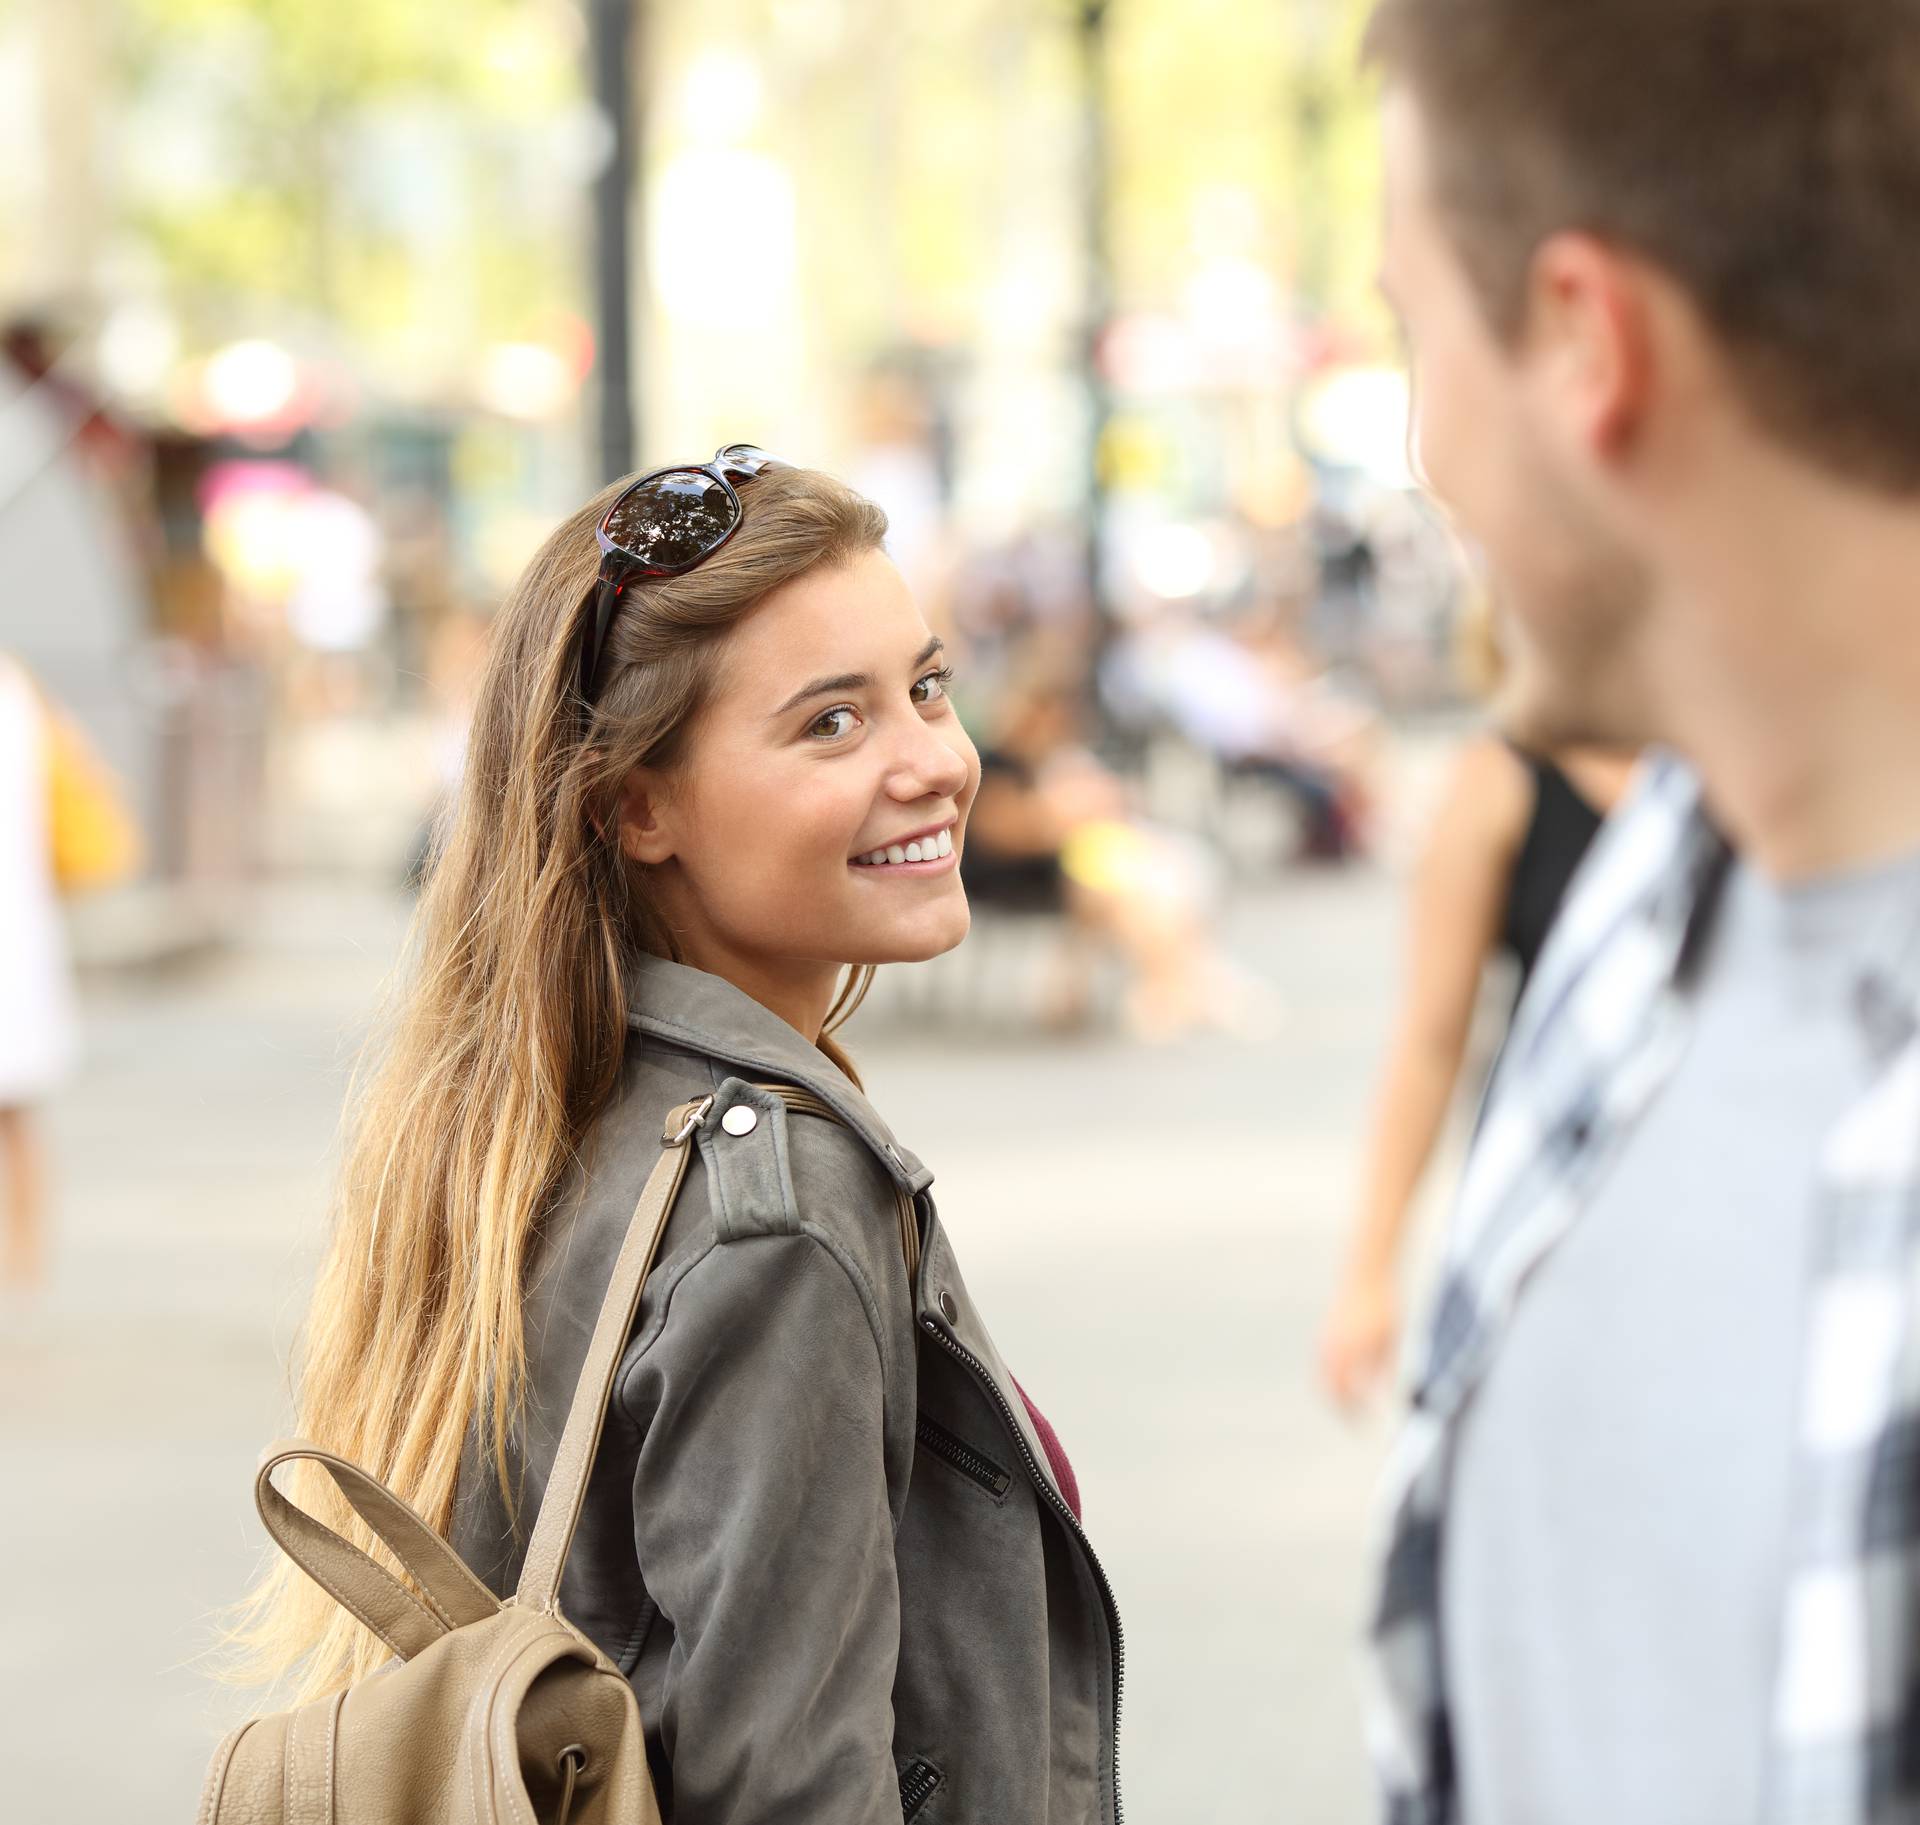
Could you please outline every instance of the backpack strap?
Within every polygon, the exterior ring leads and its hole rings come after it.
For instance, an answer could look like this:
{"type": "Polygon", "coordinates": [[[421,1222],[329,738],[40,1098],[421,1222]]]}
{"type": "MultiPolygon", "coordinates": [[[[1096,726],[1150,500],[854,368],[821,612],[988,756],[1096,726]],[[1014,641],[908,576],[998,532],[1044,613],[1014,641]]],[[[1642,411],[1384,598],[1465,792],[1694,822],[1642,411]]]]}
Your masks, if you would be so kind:
{"type": "Polygon", "coordinates": [[[263,1452],[255,1480],[256,1504],[270,1535],[295,1563],[397,1654],[409,1660],[451,1630],[496,1614],[499,1600],[411,1507],[353,1463],[304,1439],[282,1439],[263,1452]],[[418,1582],[419,1596],[348,1540],[289,1500],[272,1482],[273,1472],[284,1462],[311,1461],[326,1470],[352,1507],[418,1582]]]}
{"type": "Polygon", "coordinates": [[[716,1099],[710,1095],[670,1110],[663,1133],[663,1152],[647,1180],[613,1269],[555,1457],[517,1588],[517,1601],[524,1606],[551,1612],[582,1507],[590,1468],[601,1436],[615,1372],[636,1317],[642,1290],[692,1158],[688,1143],[716,1099]]]}
{"type": "MultiPolygon", "coordinates": [[[[893,1183],[903,1256],[910,1287],[917,1283],[920,1263],[921,1238],[916,1198],[890,1175],[893,1183]]],[[[852,1127],[833,1107],[812,1092],[786,1087],[762,1085],[756,1087],[772,1091],[781,1097],[790,1111],[815,1115],[847,1127],[852,1127]]]]}
{"type": "MultiPolygon", "coordinates": [[[[515,1600],[525,1607],[551,1612],[584,1502],[588,1478],[602,1433],[618,1365],[633,1331],[644,1287],[684,1181],[692,1151],[689,1143],[713,1106],[716,1097],[709,1095],[670,1110],[662,1133],[663,1150],[645,1185],[615,1264],[577,1383],[520,1576],[515,1600]]],[[[757,1084],[753,1087],[782,1099],[788,1109],[850,1125],[820,1097],[788,1085],[757,1084]]],[[[900,1235],[910,1281],[917,1276],[920,1243],[919,1224],[912,1196],[898,1191],[900,1235]]]]}

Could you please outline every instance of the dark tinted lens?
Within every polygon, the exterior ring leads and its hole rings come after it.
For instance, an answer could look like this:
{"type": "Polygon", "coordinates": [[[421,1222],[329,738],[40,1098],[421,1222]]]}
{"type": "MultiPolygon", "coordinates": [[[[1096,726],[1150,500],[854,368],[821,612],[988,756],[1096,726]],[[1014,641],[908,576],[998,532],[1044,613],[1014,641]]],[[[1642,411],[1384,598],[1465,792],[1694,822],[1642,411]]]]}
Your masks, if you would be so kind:
{"type": "Polygon", "coordinates": [[[727,490],[712,476],[691,470],[670,472],[639,485],[614,505],[603,528],[612,544],[642,565],[668,572],[691,567],[723,540],[735,525],[736,511],[727,490]]]}

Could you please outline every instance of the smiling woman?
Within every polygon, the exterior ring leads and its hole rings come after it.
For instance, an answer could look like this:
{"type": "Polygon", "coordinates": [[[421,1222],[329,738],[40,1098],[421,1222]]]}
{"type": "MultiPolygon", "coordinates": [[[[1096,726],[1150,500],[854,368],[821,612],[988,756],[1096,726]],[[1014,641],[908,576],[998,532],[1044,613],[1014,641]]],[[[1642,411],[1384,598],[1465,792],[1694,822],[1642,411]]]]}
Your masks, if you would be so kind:
{"type": "MultiPolygon", "coordinates": [[[[665,574],[646,563],[630,488],[610,490],[552,535],[501,614],[455,817],[429,885],[387,1043],[357,1101],[333,1237],[304,1341],[302,1429],[387,1482],[501,1595],[519,1582],[588,1346],[664,1131],[694,1156],[613,1372],[571,1552],[561,1545],[560,1610],[636,1695],[666,1819],[889,1824],[931,1805],[950,1824],[1050,1817],[1119,1822],[1116,1748],[1122,1645],[1112,1593],[1080,1526],[1077,1485],[1058,1440],[1011,1377],[967,1292],[920,1162],[891,1136],[834,1037],[877,964],[936,956],[967,934],[960,865],[979,761],[947,698],[942,650],[882,547],[885,517],[839,483],[735,445],[708,464],[665,473],[708,517],[665,574]]],[[[295,1672],[316,1700],[382,1664],[382,1643],[285,1568],[257,1591],[242,1640],[260,1672],[295,1672]]],[[[298,1497],[362,1545],[369,1531],[314,1479],[298,1497]]]]}
{"type": "MultiPolygon", "coordinates": [[[[833,565],[815,568],[775,589],[728,635],[720,676],[689,743],[666,767],[642,764],[627,774],[621,797],[621,837],[626,856],[652,870],[649,891],[678,939],[682,959],[727,978],[812,1038],[826,1021],[843,966],[922,960],[954,947],[967,934],[967,905],[954,858],[923,858],[920,842],[961,831],[978,782],[978,759],[947,698],[940,652],[898,571],[879,549],[868,549],[833,565]],[[884,857],[895,892],[873,893],[878,879],[865,864],[874,853],[884,857]]],[[[751,485],[752,492],[787,479],[772,474],[751,485]]]]}

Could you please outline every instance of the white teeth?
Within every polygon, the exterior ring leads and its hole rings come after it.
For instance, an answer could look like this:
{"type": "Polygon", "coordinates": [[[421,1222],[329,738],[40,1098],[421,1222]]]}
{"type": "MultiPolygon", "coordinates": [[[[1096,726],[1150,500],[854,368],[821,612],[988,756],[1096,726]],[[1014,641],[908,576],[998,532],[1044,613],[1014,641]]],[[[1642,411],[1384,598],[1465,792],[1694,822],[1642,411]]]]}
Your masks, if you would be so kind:
{"type": "Polygon", "coordinates": [[[874,866],[931,861],[952,855],[954,850],[951,828],[904,845],[895,844],[855,858],[857,865],[874,866]]]}

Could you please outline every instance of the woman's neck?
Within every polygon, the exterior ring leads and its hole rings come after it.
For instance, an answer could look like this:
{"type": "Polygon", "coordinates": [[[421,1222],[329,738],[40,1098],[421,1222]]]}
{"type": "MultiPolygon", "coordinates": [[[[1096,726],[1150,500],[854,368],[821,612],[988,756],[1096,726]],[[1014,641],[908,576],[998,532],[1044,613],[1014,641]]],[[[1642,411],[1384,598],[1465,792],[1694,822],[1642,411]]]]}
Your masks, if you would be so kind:
{"type": "Polygon", "coordinates": [[[838,991],[843,965],[809,960],[740,954],[710,934],[691,934],[677,933],[683,963],[724,979],[794,1028],[809,1044],[817,1046],[838,991]]]}

